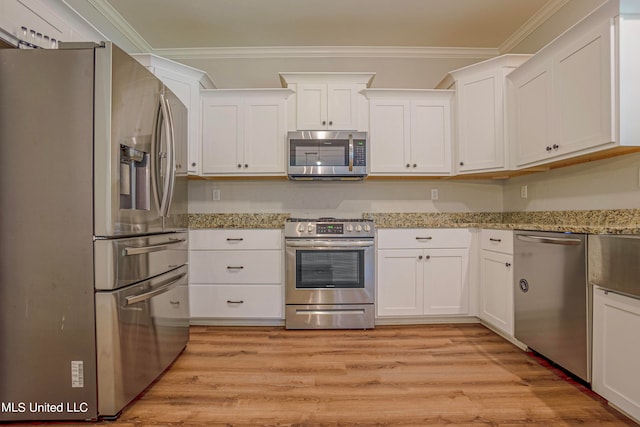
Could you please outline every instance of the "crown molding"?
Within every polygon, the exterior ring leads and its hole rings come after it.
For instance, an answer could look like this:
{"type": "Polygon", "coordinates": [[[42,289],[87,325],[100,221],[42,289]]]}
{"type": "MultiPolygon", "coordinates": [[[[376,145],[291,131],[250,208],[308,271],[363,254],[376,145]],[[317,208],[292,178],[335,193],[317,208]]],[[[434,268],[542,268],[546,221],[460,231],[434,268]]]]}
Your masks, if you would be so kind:
{"type": "MultiPolygon", "coordinates": [[[[115,30],[140,52],[146,53],[152,51],[152,47],[109,3],[105,0],[85,0],[93,9],[109,23],[112,28],[101,28],[98,30],[109,36],[115,30]]],[[[117,39],[117,37],[108,37],[112,40],[117,39]]]]}
{"type": "Polygon", "coordinates": [[[276,58],[410,58],[414,59],[435,58],[466,58],[483,59],[498,56],[498,49],[492,48],[449,48],[427,47],[387,47],[373,46],[369,47],[349,46],[314,46],[310,47],[290,46],[288,47],[237,47],[158,49],[154,49],[152,53],[165,57],[178,60],[193,59],[253,59],[276,58]]]}
{"type": "Polygon", "coordinates": [[[536,30],[546,21],[563,7],[570,0],[549,0],[546,4],[498,47],[499,54],[508,53],[536,30]]]}

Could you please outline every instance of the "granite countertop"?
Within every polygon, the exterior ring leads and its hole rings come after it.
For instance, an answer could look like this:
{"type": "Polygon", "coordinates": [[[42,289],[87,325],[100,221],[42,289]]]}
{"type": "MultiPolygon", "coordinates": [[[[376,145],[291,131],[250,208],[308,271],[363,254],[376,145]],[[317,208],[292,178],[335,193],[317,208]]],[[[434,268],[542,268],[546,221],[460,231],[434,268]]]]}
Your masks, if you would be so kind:
{"type": "MultiPolygon", "coordinates": [[[[523,212],[435,213],[363,213],[361,217],[374,220],[377,229],[388,228],[480,228],[503,229],[519,229],[535,231],[552,231],[597,234],[640,234],[640,209],[621,209],[616,210],[550,211],[523,212]]],[[[229,213],[225,214],[189,214],[189,229],[236,228],[255,229],[253,228],[274,229],[283,228],[285,222],[291,215],[287,213],[229,213]]]]}

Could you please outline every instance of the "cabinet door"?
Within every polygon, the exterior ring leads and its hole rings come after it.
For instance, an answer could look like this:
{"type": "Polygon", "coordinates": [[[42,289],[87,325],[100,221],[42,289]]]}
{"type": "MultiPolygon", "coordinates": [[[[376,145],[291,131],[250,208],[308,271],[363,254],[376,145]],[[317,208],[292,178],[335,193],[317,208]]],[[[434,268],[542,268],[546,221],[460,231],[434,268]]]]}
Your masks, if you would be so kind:
{"type": "Polygon", "coordinates": [[[503,69],[499,68],[490,74],[460,80],[456,82],[457,110],[457,125],[458,167],[460,171],[474,171],[486,169],[501,168],[505,166],[503,102],[503,94],[504,82],[503,69]]]}
{"type": "Polygon", "coordinates": [[[300,130],[321,130],[327,128],[327,84],[298,84],[296,96],[297,100],[297,128],[300,130]]]}
{"type": "Polygon", "coordinates": [[[242,171],[242,151],[241,142],[243,138],[242,115],[242,101],[231,98],[223,99],[204,99],[202,105],[202,174],[225,173],[237,173],[242,171]]]}
{"type": "Polygon", "coordinates": [[[389,100],[372,100],[370,104],[370,115],[371,173],[411,173],[411,166],[409,162],[410,142],[410,102],[402,100],[395,101],[389,100]]]}
{"type": "Polygon", "coordinates": [[[484,250],[481,250],[481,257],[480,303],[480,318],[490,324],[502,331],[509,336],[513,336],[513,320],[514,316],[513,309],[513,256],[484,250]]]}
{"type": "Polygon", "coordinates": [[[640,342],[637,338],[637,332],[640,328],[640,300],[618,295],[595,287],[593,303],[593,367],[592,378],[594,391],[636,419],[640,419],[640,371],[637,366],[640,355],[640,342]]]}
{"type": "Polygon", "coordinates": [[[286,140],[284,108],[285,110],[284,99],[249,99],[245,100],[244,119],[244,145],[242,170],[249,173],[284,173],[284,148],[286,140]]]}
{"type": "Polygon", "coordinates": [[[552,141],[553,153],[558,156],[614,141],[615,137],[612,133],[612,117],[613,111],[611,67],[613,53],[611,47],[611,25],[607,19],[605,22],[567,43],[566,47],[557,54],[554,60],[554,103],[555,107],[554,120],[554,137],[552,141]]]}
{"type": "Polygon", "coordinates": [[[527,70],[516,74],[512,80],[514,95],[513,115],[514,136],[516,147],[516,165],[521,166],[538,161],[550,156],[551,145],[552,93],[552,80],[550,59],[515,71],[527,70]]]}
{"type": "Polygon", "coordinates": [[[424,314],[441,314],[445,315],[456,314],[468,314],[468,273],[468,251],[457,249],[444,249],[442,250],[425,250],[422,262],[424,271],[424,314]]]}
{"type": "Polygon", "coordinates": [[[327,128],[339,130],[357,130],[357,92],[352,84],[329,84],[327,87],[327,128]]]}
{"type": "Polygon", "coordinates": [[[451,160],[451,116],[450,105],[449,101],[437,100],[431,101],[427,100],[411,101],[411,108],[410,127],[411,131],[410,160],[411,166],[409,170],[413,173],[433,173],[438,174],[451,172],[452,165],[451,160]]]}
{"type": "Polygon", "coordinates": [[[423,315],[423,270],[419,258],[422,254],[421,250],[388,249],[390,250],[378,250],[377,277],[377,288],[376,307],[378,316],[411,315],[423,315]]]}

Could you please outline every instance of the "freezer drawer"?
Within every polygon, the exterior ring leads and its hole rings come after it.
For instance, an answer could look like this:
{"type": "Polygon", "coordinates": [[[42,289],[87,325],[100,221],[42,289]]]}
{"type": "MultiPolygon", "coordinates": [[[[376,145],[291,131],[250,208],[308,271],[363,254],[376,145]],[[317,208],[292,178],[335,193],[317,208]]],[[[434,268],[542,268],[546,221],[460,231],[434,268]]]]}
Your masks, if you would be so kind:
{"type": "Polygon", "coordinates": [[[115,291],[96,292],[96,322],[97,344],[98,386],[98,412],[101,417],[115,416],[166,369],[185,347],[189,336],[189,318],[187,280],[187,267],[183,266],[167,273],[146,281],[115,291]]]}
{"type": "Polygon", "coordinates": [[[120,288],[149,278],[170,270],[187,263],[188,257],[188,233],[166,233],[149,236],[131,238],[96,240],[94,244],[95,261],[96,265],[95,272],[95,286],[97,290],[108,290],[120,288]]]}

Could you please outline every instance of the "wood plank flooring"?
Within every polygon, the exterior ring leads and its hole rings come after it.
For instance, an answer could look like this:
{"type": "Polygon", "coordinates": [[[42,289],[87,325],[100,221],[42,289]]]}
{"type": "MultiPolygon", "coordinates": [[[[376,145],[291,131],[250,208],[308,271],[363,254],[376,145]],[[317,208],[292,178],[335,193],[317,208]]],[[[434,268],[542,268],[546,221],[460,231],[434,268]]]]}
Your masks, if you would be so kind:
{"type": "Polygon", "coordinates": [[[479,324],[384,326],[365,331],[290,331],[273,327],[192,327],[190,341],[184,353],[168,371],[114,422],[102,421],[100,425],[127,426],[163,425],[304,426],[328,425],[399,426],[451,425],[462,426],[534,425],[555,426],[583,425],[606,426],[628,426],[637,425],[607,406],[605,402],[583,386],[565,378],[479,324]]]}

